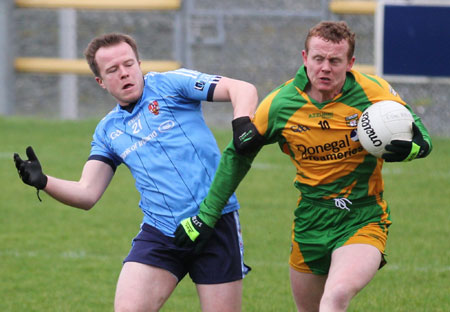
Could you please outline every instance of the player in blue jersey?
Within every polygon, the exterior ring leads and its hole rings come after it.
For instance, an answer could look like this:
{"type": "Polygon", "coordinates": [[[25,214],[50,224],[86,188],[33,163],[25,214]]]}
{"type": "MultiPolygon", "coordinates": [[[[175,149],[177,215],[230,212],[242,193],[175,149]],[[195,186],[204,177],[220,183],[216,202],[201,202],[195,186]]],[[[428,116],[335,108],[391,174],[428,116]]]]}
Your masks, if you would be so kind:
{"type": "Polygon", "coordinates": [[[28,160],[22,160],[18,154],[14,154],[15,163],[23,182],[45,192],[62,203],[86,210],[91,209],[100,198],[108,186],[118,165],[124,164],[130,169],[141,197],[139,205],[144,215],[140,230],[133,242],[131,250],[124,263],[117,285],[115,300],[115,311],[156,311],[161,308],[181,279],[188,273],[196,285],[203,311],[241,311],[242,278],[248,270],[243,261],[243,248],[238,213],[239,205],[235,196],[231,196],[221,218],[214,224],[208,224],[207,215],[193,220],[191,225],[202,233],[202,237],[207,237],[200,251],[197,246],[177,247],[174,241],[174,232],[180,222],[190,216],[198,214],[200,204],[207,193],[220,159],[220,153],[214,138],[204,121],[201,108],[201,101],[218,101],[231,102],[234,108],[233,137],[242,138],[241,145],[253,144],[252,127],[250,120],[257,106],[258,98],[256,89],[251,83],[185,69],[161,73],[152,72],[142,75],[136,43],[133,38],[122,34],[108,34],[93,39],[85,51],[86,58],[98,84],[109,92],[118,102],[117,106],[100,121],[94,133],[90,155],[84,167],[79,181],[67,181],[44,174],[38,159],[30,146],[26,151],[28,160]]]}

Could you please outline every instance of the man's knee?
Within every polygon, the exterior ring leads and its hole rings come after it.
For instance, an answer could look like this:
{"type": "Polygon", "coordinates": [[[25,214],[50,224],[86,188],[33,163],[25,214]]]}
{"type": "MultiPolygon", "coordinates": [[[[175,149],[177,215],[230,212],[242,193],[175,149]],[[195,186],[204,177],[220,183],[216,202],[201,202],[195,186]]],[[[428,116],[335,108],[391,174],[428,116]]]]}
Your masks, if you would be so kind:
{"type": "Polygon", "coordinates": [[[162,269],[139,263],[127,262],[122,269],[117,285],[114,306],[116,312],[139,311],[158,311],[169,297],[172,292],[175,288],[177,284],[177,280],[172,273],[162,269]]]}
{"type": "Polygon", "coordinates": [[[328,307],[333,309],[323,309],[326,311],[344,311],[348,306],[351,300],[356,294],[358,291],[358,287],[349,283],[337,283],[332,286],[326,288],[320,302],[320,307],[328,307]]]}
{"type": "Polygon", "coordinates": [[[165,298],[162,297],[158,298],[154,298],[151,300],[145,300],[143,297],[140,301],[136,298],[131,296],[127,298],[124,296],[116,296],[114,304],[114,312],[137,312],[141,311],[150,312],[157,312],[161,308],[165,301],[165,298]]]}

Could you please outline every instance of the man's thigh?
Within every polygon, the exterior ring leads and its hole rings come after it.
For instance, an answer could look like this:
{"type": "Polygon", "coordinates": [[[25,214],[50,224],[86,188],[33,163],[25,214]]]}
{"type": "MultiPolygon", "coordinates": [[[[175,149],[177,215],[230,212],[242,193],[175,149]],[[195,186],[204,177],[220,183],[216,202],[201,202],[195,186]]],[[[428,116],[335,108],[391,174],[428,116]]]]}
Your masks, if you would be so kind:
{"type": "Polygon", "coordinates": [[[158,311],[169,297],[177,285],[177,279],[173,274],[166,270],[137,262],[126,262],[123,267],[118,280],[115,298],[115,311],[158,311]]]}
{"type": "Polygon", "coordinates": [[[329,288],[332,289],[336,287],[345,288],[348,293],[354,295],[369,283],[379,269],[382,258],[382,254],[375,246],[367,244],[351,244],[338,248],[333,252],[332,259],[325,290],[329,288]]]}
{"type": "Polygon", "coordinates": [[[311,273],[301,272],[292,267],[290,269],[290,277],[292,293],[298,310],[307,312],[310,311],[318,311],[321,298],[324,290],[324,286],[328,275],[318,275],[311,273]]]}
{"type": "Polygon", "coordinates": [[[197,284],[197,290],[199,295],[201,307],[203,312],[237,312],[241,311],[242,299],[242,280],[238,280],[233,282],[218,284],[197,284]]]}

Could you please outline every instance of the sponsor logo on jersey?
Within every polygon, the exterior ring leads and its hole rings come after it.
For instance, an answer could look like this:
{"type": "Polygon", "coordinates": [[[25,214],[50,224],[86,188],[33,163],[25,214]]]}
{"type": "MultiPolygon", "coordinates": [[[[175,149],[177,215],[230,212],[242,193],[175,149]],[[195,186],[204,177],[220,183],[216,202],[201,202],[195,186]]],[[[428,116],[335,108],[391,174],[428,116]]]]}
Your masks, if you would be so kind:
{"type": "Polygon", "coordinates": [[[330,113],[326,112],[320,112],[318,113],[313,113],[309,114],[309,118],[320,118],[329,119],[333,118],[334,115],[331,111],[330,113]]]}
{"type": "Polygon", "coordinates": [[[345,117],[346,122],[347,126],[352,127],[357,127],[358,118],[358,114],[356,113],[350,116],[345,117]]]}
{"type": "MultiPolygon", "coordinates": [[[[150,141],[157,137],[158,136],[158,132],[153,130],[150,134],[142,138],[141,140],[134,143],[123,151],[120,156],[123,160],[130,154],[135,151],[139,148],[145,145],[150,141]]],[[[172,120],[167,120],[159,125],[158,130],[160,133],[171,130],[175,125],[175,122],[172,120]]],[[[115,139],[118,135],[119,135],[123,133],[121,130],[117,130],[110,134],[111,138],[112,138],[114,132],[115,139]]]]}
{"type": "Polygon", "coordinates": [[[347,158],[352,156],[358,153],[363,151],[362,146],[356,147],[351,147],[349,135],[345,135],[344,139],[328,142],[314,146],[308,146],[301,144],[296,145],[297,149],[301,154],[302,160],[324,161],[337,160],[347,158]]]}
{"type": "Polygon", "coordinates": [[[155,100],[151,102],[148,106],[149,111],[155,115],[159,115],[159,103],[155,100]]]}
{"type": "Polygon", "coordinates": [[[290,127],[291,131],[298,133],[302,133],[307,131],[311,129],[310,128],[306,126],[301,125],[299,124],[300,125],[295,125],[290,127]]]}
{"type": "Polygon", "coordinates": [[[169,130],[173,128],[175,126],[175,122],[173,120],[169,120],[164,122],[159,125],[158,129],[160,132],[164,132],[169,130]]]}
{"type": "Polygon", "coordinates": [[[144,137],[139,141],[136,142],[127,148],[120,156],[123,160],[131,153],[135,151],[139,148],[143,146],[153,139],[158,135],[156,131],[152,131],[150,134],[144,137]]]}
{"type": "Polygon", "coordinates": [[[110,133],[110,135],[109,135],[112,140],[114,140],[118,137],[123,134],[123,131],[122,131],[118,129],[110,133]]]}
{"type": "Polygon", "coordinates": [[[197,82],[196,80],[194,87],[196,90],[203,91],[204,88],[206,84],[206,82],[202,80],[198,80],[197,82]]]}

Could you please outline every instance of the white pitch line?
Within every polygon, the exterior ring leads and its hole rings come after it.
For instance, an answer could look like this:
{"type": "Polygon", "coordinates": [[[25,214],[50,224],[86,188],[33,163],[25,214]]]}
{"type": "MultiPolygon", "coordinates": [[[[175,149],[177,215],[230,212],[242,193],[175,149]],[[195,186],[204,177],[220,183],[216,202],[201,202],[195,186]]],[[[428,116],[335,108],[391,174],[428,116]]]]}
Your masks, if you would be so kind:
{"type": "Polygon", "coordinates": [[[252,168],[256,169],[265,170],[275,169],[279,167],[278,165],[274,165],[269,163],[258,162],[256,162],[252,164],[252,168]]]}
{"type": "Polygon", "coordinates": [[[389,271],[405,271],[409,272],[413,271],[418,272],[437,272],[439,273],[446,272],[450,271],[450,266],[437,267],[435,266],[414,267],[406,266],[402,266],[390,264],[389,263],[382,269],[385,269],[389,271]]]}
{"type": "Polygon", "coordinates": [[[13,158],[14,152],[0,152],[0,159],[7,159],[12,160],[13,158]]]}
{"type": "MultiPolygon", "coordinates": [[[[418,272],[429,273],[431,272],[442,273],[450,271],[450,266],[418,266],[420,267],[402,266],[388,263],[382,270],[408,272],[418,272]]],[[[86,259],[109,260],[112,258],[123,259],[122,255],[117,257],[113,256],[100,255],[96,254],[90,254],[83,250],[69,250],[57,254],[56,257],[64,259],[86,259]]],[[[37,251],[2,250],[0,250],[0,256],[19,258],[55,258],[55,254],[44,253],[37,251]]],[[[271,267],[286,268],[290,267],[287,261],[280,261],[272,262],[264,261],[248,261],[247,259],[248,265],[256,267],[261,267],[269,266],[271,267]]]]}
{"type": "Polygon", "coordinates": [[[384,175],[396,175],[403,174],[405,172],[403,168],[397,167],[391,167],[389,168],[385,166],[384,168],[383,166],[382,173],[384,175]]]}
{"type": "MultiPolygon", "coordinates": [[[[34,251],[7,250],[0,250],[0,256],[8,257],[21,258],[51,258],[74,259],[90,259],[105,260],[109,260],[116,257],[107,256],[107,255],[90,254],[83,250],[74,250],[64,251],[60,253],[54,254],[46,252],[34,251]]],[[[119,259],[123,259],[123,255],[116,258],[119,259]]]]}

